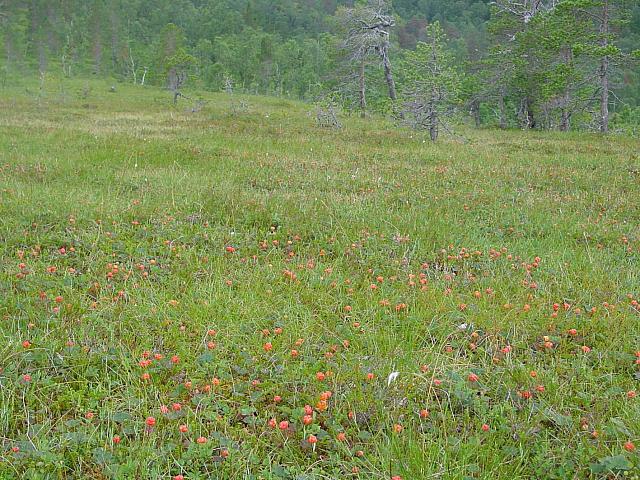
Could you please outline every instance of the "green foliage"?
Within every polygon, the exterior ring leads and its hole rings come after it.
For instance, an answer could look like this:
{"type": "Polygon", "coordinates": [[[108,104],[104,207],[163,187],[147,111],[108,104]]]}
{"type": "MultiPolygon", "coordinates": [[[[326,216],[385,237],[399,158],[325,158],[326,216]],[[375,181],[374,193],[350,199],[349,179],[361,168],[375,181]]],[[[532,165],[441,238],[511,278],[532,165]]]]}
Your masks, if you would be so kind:
{"type": "Polygon", "coordinates": [[[630,105],[623,105],[622,107],[615,111],[612,117],[612,126],[613,130],[622,132],[636,136],[640,135],[640,106],[633,107],[630,105]]]}
{"type": "MultiPolygon", "coordinates": [[[[90,75],[139,83],[165,85],[168,60],[181,50],[196,59],[189,84],[215,91],[221,90],[229,79],[238,91],[311,99],[337,85],[339,32],[336,11],[354,3],[346,0],[278,0],[98,0],[60,0],[5,1],[0,8],[0,65],[9,76],[40,71],[72,78],[90,75]]],[[[464,70],[463,100],[485,112],[496,112],[501,98],[512,126],[523,98],[528,98],[536,116],[547,115],[551,120],[538,122],[540,126],[550,126],[559,114],[558,101],[569,92],[569,108],[577,113],[591,93],[582,83],[593,75],[595,65],[604,55],[612,58],[615,77],[610,87],[621,102],[640,106],[640,73],[635,51],[640,41],[640,6],[630,0],[609,0],[617,13],[612,20],[611,41],[604,45],[592,17],[602,5],[602,0],[560,0],[554,9],[524,25],[520,18],[500,11],[495,3],[484,0],[395,0],[392,5],[395,24],[391,35],[390,55],[394,76],[402,75],[395,61],[426,40],[426,26],[438,21],[449,38],[448,46],[459,70],[464,70]],[[577,59],[561,67],[558,53],[568,47],[577,59]]],[[[389,107],[383,82],[378,75],[367,75],[367,103],[375,110],[388,111],[389,107]]],[[[493,121],[483,114],[483,123],[493,121]]],[[[368,69],[374,74],[374,60],[368,69]]]]}
{"type": "MultiPolygon", "coordinates": [[[[618,83],[614,80],[624,68],[628,70],[635,67],[627,62],[633,53],[624,45],[622,33],[627,26],[627,0],[612,0],[607,3],[608,30],[603,32],[603,2],[599,0],[563,0],[552,4],[553,8],[542,8],[524,22],[523,15],[517,15],[517,8],[494,8],[489,28],[492,38],[493,47],[481,65],[485,78],[493,79],[502,86],[498,93],[494,87],[485,88],[480,97],[483,101],[495,102],[498,96],[504,102],[519,104],[518,113],[520,124],[531,127],[568,129],[572,118],[578,127],[587,126],[594,120],[589,120],[588,112],[599,108],[600,75],[599,70],[604,58],[608,63],[607,76],[610,80],[609,89],[618,83]]],[[[629,79],[634,79],[630,72],[624,75],[629,79]]],[[[510,5],[521,5],[506,1],[510,5]]]]}
{"type": "Polygon", "coordinates": [[[426,28],[426,41],[418,43],[415,50],[405,52],[399,65],[401,88],[405,95],[417,94],[426,98],[433,94],[437,96],[443,110],[459,103],[462,85],[461,76],[452,53],[448,48],[446,35],[440,23],[436,21],[426,28]]]}
{"type": "Polygon", "coordinates": [[[185,49],[179,48],[174,54],[163,59],[165,73],[171,70],[187,71],[197,65],[197,59],[193,56],[187,53],[185,49]]]}

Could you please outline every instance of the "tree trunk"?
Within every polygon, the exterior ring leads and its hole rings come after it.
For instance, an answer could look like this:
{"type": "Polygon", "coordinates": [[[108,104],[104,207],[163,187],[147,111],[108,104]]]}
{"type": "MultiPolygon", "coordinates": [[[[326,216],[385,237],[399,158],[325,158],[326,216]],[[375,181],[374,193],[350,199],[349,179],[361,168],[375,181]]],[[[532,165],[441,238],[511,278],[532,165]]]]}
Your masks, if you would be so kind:
{"type": "MultiPolygon", "coordinates": [[[[564,90],[562,98],[561,117],[559,128],[560,131],[568,131],[570,127],[570,119],[572,114],[570,104],[571,100],[571,96],[568,85],[564,90]]],[[[562,52],[562,56],[564,64],[569,68],[571,67],[572,59],[572,52],[571,48],[567,47],[563,47],[562,52]]]]}
{"type": "Polygon", "coordinates": [[[93,50],[94,60],[94,68],[93,73],[97,75],[101,73],[102,49],[102,45],[101,40],[98,33],[96,36],[93,50]]]}
{"type": "Polygon", "coordinates": [[[397,97],[395,83],[392,74],[390,61],[388,55],[388,43],[389,42],[385,41],[381,49],[381,55],[383,63],[384,73],[385,78],[388,88],[389,96],[392,101],[396,101],[397,97]]]}
{"type": "Polygon", "coordinates": [[[531,100],[527,95],[521,99],[520,106],[518,110],[518,117],[522,128],[532,129],[536,126],[536,122],[532,108],[532,104],[531,100]]]}
{"type": "Polygon", "coordinates": [[[565,132],[569,130],[570,122],[570,117],[571,115],[567,107],[565,107],[561,109],[561,119],[559,127],[559,130],[565,132]]]}
{"type": "Polygon", "coordinates": [[[608,66],[609,61],[606,55],[602,60],[600,70],[601,95],[600,104],[600,124],[599,128],[602,133],[607,133],[609,129],[609,113],[608,109],[609,99],[608,66]]]}
{"type": "Polygon", "coordinates": [[[506,116],[506,111],[504,99],[504,92],[500,91],[498,99],[499,107],[499,128],[504,129],[506,129],[507,125],[506,116]]]}
{"type": "Polygon", "coordinates": [[[12,41],[11,35],[6,35],[4,40],[5,42],[5,46],[6,60],[8,63],[12,63],[15,59],[15,55],[13,46],[12,41]]]}
{"type": "Polygon", "coordinates": [[[40,72],[45,72],[47,69],[47,55],[44,43],[41,41],[39,41],[38,46],[39,69],[40,72]]]}
{"type": "Polygon", "coordinates": [[[527,119],[529,128],[531,129],[535,128],[536,124],[536,122],[533,111],[532,107],[532,103],[530,98],[527,98],[526,109],[527,107],[527,119]]]}
{"type": "Polygon", "coordinates": [[[117,71],[118,63],[119,39],[119,32],[118,17],[115,11],[112,11],[110,16],[111,24],[111,55],[112,67],[113,71],[117,71]]]}
{"type": "Polygon", "coordinates": [[[136,85],[137,83],[137,75],[135,61],[132,55],[131,49],[129,45],[129,58],[131,71],[133,79],[133,84],[136,85]]]}
{"type": "Polygon", "coordinates": [[[435,142],[437,140],[438,134],[437,116],[435,112],[431,111],[433,112],[430,115],[431,119],[430,121],[429,132],[431,141],[435,142]]]}
{"type": "Polygon", "coordinates": [[[429,132],[431,141],[436,142],[438,135],[438,117],[436,107],[437,102],[433,94],[429,107],[429,132]]]}
{"type": "Polygon", "coordinates": [[[470,108],[470,112],[474,120],[474,121],[476,128],[480,127],[481,122],[480,119],[480,103],[478,99],[474,99],[471,103],[470,108]]]}
{"type": "MultiPolygon", "coordinates": [[[[607,133],[609,128],[609,112],[608,108],[609,102],[609,80],[608,76],[609,64],[609,59],[606,55],[602,57],[599,72],[600,86],[601,90],[600,101],[600,115],[599,130],[603,133],[607,133]]],[[[608,47],[609,22],[609,7],[608,0],[603,0],[602,21],[600,29],[601,39],[601,47],[608,47]]]]}
{"type": "Polygon", "coordinates": [[[365,59],[362,57],[359,72],[359,101],[361,113],[361,118],[365,118],[366,114],[366,107],[365,84],[365,59]]]}

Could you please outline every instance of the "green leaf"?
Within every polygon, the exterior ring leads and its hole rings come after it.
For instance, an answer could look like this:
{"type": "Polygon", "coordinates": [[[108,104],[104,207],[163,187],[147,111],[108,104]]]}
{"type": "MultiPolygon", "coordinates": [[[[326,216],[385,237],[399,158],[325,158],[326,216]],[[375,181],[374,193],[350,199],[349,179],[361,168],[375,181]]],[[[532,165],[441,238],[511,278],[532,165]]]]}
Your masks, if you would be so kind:
{"type": "Polygon", "coordinates": [[[620,433],[626,436],[627,437],[632,437],[633,435],[629,429],[627,427],[622,419],[615,417],[609,419],[610,422],[613,426],[616,432],[620,433]]]}
{"type": "Polygon", "coordinates": [[[633,464],[623,455],[618,455],[616,456],[612,456],[601,458],[598,463],[591,464],[590,467],[593,473],[603,473],[627,471],[631,470],[633,468],[633,464]]]}
{"type": "Polygon", "coordinates": [[[132,415],[127,412],[115,412],[111,417],[114,422],[118,423],[122,423],[124,422],[132,419],[132,415]]]}
{"type": "Polygon", "coordinates": [[[241,407],[240,410],[241,415],[246,416],[251,415],[256,412],[256,409],[254,407],[250,406],[243,406],[245,407],[241,407]]]}
{"type": "Polygon", "coordinates": [[[471,464],[469,465],[468,465],[467,469],[469,473],[474,474],[480,473],[481,469],[479,465],[475,464],[471,464]]]}
{"type": "Polygon", "coordinates": [[[276,476],[282,478],[286,478],[288,477],[288,473],[287,469],[279,465],[275,465],[272,469],[272,473],[276,476]]]}
{"type": "Polygon", "coordinates": [[[88,435],[82,432],[71,432],[63,435],[63,439],[70,443],[70,444],[74,444],[78,445],[86,443],[89,439],[88,435]]]}
{"type": "Polygon", "coordinates": [[[570,426],[573,422],[572,418],[569,416],[561,414],[550,407],[544,410],[543,413],[552,424],[558,428],[565,428],[570,426]]]}
{"type": "Polygon", "coordinates": [[[197,357],[197,362],[201,365],[212,362],[214,360],[214,356],[213,353],[209,352],[204,352],[206,353],[203,353],[197,357]]]}
{"type": "Polygon", "coordinates": [[[112,453],[102,448],[97,448],[93,450],[93,459],[97,464],[102,465],[112,463],[114,458],[112,453]]]}

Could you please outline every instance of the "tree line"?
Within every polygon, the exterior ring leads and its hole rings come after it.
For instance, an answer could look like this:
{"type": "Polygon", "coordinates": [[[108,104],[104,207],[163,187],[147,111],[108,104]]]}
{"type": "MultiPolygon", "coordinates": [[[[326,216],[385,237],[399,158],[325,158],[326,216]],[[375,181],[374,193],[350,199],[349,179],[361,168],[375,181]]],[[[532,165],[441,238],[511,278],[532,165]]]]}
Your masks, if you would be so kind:
{"type": "Polygon", "coordinates": [[[428,130],[433,140],[451,122],[468,119],[478,125],[562,130],[589,129],[608,132],[613,122],[616,128],[640,124],[640,3],[636,0],[394,0],[157,0],[0,0],[1,75],[5,79],[35,71],[73,76],[109,76],[139,85],[151,84],[168,86],[177,102],[185,85],[204,89],[246,92],[334,102],[363,116],[372,110],[393,114],[401,123],[428,130]]]}

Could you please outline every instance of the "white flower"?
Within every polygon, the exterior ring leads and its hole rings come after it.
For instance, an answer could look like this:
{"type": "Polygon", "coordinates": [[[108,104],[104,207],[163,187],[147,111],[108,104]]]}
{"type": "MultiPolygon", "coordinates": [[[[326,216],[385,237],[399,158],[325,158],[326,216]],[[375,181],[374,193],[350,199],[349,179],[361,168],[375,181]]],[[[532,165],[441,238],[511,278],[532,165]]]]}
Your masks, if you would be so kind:
{"type": "Polygon", "coordinates": [[[387,381],[387,385],[390,386],[392,382],[396,380],[396,379],[399,375],[399,372],[395,371],[389,374],[387,381]]]}

